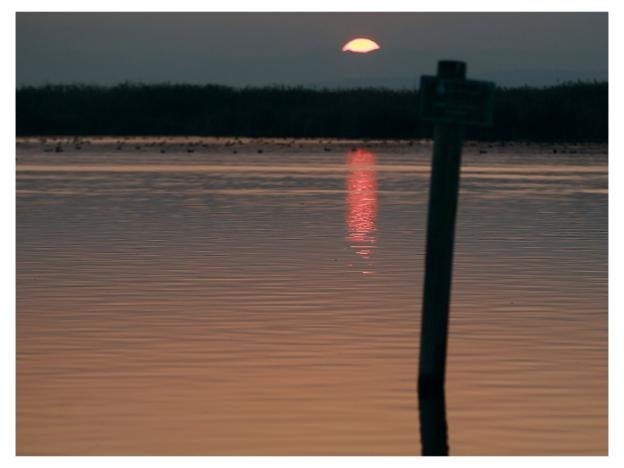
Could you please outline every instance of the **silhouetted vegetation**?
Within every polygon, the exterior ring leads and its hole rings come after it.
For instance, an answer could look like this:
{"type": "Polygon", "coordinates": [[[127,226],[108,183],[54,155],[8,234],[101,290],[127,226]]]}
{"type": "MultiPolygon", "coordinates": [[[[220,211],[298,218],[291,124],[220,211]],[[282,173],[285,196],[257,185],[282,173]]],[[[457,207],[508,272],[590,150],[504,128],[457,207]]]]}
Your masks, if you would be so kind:
{"type": "MultiPolygon", "coordinates": [[[[159,85],[125,84],[109,87],[76,84],[22,87],[17,90],[17,136],[38,135],[191,135],[216,136],[376,138],[426,138],[432,136],[432,124],[418,119],[418,91],[378,89],[320,90],[300,88],[273,87],[241,89],[212,85],[163,84],[159,85]]],[[[608,86],[605,82],[583,83],[579,82],[544,88],[523,87],[497,90],[494,128],[467,128],[467,138],[485,140],[509,140],[606,142],[608,137],[608,86]]]]}

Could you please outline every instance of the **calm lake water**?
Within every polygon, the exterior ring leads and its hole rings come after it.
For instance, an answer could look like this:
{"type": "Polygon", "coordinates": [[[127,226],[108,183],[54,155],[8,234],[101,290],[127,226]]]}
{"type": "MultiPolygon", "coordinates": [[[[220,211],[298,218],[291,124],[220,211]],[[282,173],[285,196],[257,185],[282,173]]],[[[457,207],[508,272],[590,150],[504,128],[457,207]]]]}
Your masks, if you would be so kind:
{"type": "MultiPolygon", "coordinates": [[[[17,454],[221,454],[382,455],[421,453],[416,389],[430,156],[430,145],[334,145],[329,152],[317,145],[267,145],[260,155],[254,145],[197,147],[194,153],[172,148],[162,155],[158,147],[89,143],[78,150],[66,145],[63,153],[43,152],[46,146],[32,142],[17,146],[17,454]]],[[[536,146],[489,148],[467,144],[463,162],[452,298],[446,395],[450,453],[457,455],[607,454],[607,156],[605,148],[576,148],[572,154],[536,146]]]]}

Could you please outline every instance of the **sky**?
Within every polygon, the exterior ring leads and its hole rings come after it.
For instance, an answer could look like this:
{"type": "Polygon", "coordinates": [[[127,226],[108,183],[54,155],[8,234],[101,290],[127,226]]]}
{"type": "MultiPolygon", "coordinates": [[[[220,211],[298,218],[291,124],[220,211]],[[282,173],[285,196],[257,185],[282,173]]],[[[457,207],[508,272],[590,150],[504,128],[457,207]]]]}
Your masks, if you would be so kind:
{"type": "Polygon", "coordinates": [[[215,83],[237,86],[258,85],[291,85],[345,87],[368,85],[398,88],[415,87],[421,74],[434,74],[438,59],[466,60],[469,78],[490,79],[503,86],[535,85],[541,86],[569,80],[606,80],[608,75],[608,14],[602,13],[412,13],[16,13],[17,86],[75,82],[109,84],[129,81],[136,82],[215,83]],[[382,48],[368,54],[345,53],[340,49],[349,40],[359,36],[374,39],[382,48]]]}

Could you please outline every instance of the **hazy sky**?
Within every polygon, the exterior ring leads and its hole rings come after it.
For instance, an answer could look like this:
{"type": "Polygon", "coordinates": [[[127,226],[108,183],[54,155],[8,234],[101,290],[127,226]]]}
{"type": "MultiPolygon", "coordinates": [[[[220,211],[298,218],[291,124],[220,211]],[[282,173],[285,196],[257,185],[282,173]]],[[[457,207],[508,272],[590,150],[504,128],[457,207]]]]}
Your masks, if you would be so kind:
{"type": "Polygon", "coordinates": [[[122,81],[216,83],[236,85],[289,84],[345,85],[368,84],[410,87],[422,73],[433,73],[437,59],[453,58],[468,61],[468,76],[490,78],[504,85],[528,83],[538,85],[573,79],[606,79],[608,64],[608,17],[606,13],[17,13],[17,85],[51,82],[94,82],[108,84],[122,81]],[[382,50],[366,55],[346,54],[339,50],[346,41],[359,35],[379,41],[382,50]]]}

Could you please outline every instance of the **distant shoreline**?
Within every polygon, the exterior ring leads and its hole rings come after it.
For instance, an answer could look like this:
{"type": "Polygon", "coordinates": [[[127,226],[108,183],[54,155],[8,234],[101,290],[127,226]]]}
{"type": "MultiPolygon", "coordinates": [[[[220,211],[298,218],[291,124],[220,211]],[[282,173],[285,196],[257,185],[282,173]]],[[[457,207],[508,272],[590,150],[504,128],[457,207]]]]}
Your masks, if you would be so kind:
{"type": "MultiPolygon", "coordinates": [[[[433,123],[420,119],[418,90],[396,91],[385,89],[318,90],[306,88],[271,87],[242,89],[213,85],[150,85],[129,83],[110,87],[83,85],[52,85],[18,88],[16,96],[16,135],[21,136],[43,135],[58,136],[89,135],[165,135],[169,137],[191,135],[269,138],[320,138],[401,140],[431,138],[433,133],[433,123]]],[[[580,82],[542,88],[500,88],[495,92],[494,127],[466,127],[466,139],[480,141],[591,142],[608,142],[608,82],[580,82]]]]}

